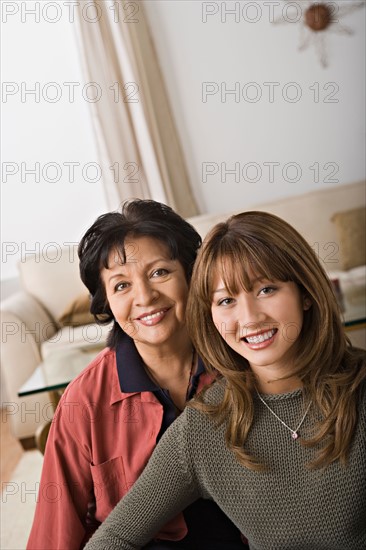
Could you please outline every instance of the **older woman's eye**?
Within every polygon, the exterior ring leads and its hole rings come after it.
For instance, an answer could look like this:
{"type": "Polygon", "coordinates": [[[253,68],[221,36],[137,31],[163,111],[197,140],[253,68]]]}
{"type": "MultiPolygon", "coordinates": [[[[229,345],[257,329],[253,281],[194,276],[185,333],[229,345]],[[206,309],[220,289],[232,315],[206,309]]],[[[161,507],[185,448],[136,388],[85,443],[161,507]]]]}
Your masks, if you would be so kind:
{"type": "Polygon", "coordinates": [[[163,268],[159,268],[152,273],[152,277],[159,277],[165,275],[169,273],[167,269],[163,268]]]}
{"type": "Polygon", "coordinates": [[[124,290],[126,287],[127,289],[128,283],[124,282],[120,283],[119,282],[116,286],[115,284],[114,291],[116,292],[124,290]]]}

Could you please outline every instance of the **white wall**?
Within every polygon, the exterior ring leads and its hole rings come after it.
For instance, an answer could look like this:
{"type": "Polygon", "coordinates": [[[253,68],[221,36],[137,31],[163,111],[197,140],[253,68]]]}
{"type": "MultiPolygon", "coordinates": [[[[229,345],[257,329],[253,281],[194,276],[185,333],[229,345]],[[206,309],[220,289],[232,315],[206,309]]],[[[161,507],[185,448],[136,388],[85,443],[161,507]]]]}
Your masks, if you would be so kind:
{"type": "MultiPolygon", "coordinates": [[[[97,170],[91,166],[85,170],[85,165],[98,162],[91,123],[88,103],[83,97],[81,90],[86,81],[82,78],[74,31],[74,27],[65,8],[59,21],[51,24],[48,20],[56,19],[57,12],[52,10],[40,15],[39,21],[23,8],[35,8],[36,2],[2,2],[2,45],[3,49],[2,70],[3,89],[2,106],[2,249],[1,278],[5,279],[17,276],[16,261],[35,250],[48,251],[67,242],[77,242],[87,228],[99,214],[107,211],[101,181],[89,181],[97,178],[97,170]],[[73,101],[65,82],[81,83],[75,89],[75,100],[73,101]],[[40,182],[35,181],[36,176],[25,171],[34,167],[39,162],[40,182]],[[18,7],[19,11],[11,15],[5,12],[5,4],[18,7]],[[75,166],[75,176],[71,178],[71,167],[64,163],[79,162],[80,166],[75,166]],[[38,85],[40,92],[37,96],[24,93],[38,85]],[[59,101],[51,102],[61,90],[59,101]],[[55,82],[58,86],[48,87],[49,82],[55,82]],[[60,177],[58,182],[49,181],[60,177]],[[47,167],[49,162],[57,165],[47,167]]],[[[46,4],[37,2],[42,7],[46,4]]]]}
{"type": "MultiPolygon", "coordinates": [[[[144,4],[151,26],[191,178],[201,210],[211,212],[227,211],[318,188],[364,179],[365,155],[364,131],[365,127],[365,11],[361,10],[343,19],[343,23],[353,28],[355,34],[351,37],[330,32],[326,34],[330,65],[328,69],[321,68],[313,45],[301,54],[297,49],[300,38],[300,24],[272,25],[269,20],[268,2],[256,2],[262,9],[262,17],[255,23],[247,22],[242,14],[252,21],[255,17],[253,2],[210,2],[171,0],[147,0],[144,4]],[[237,103],[231,94],[221,101],[219,92],[202,100],[203,82],[212,82],[232,89],[238,81],[241,92],[246,83],[254,82],[263,95],[258,103],[251,103],[240,97],[237,103]],[[257,182],[245,181],[242,176],[228,175],[225,183],[221,163],[229,169],[237,165],[241,171],[250,163],[256,163],[262,172],[257,182]],[[296,104],[283,99],[282,92],[288,82],[294,82],[303,95],[296,104]],[[299,181],[289,181],[297,175],[293,167],[283,178],[282,171],[290,162],[302,170],[299,181]],[[266,82],[278,82],[273,103],[269,102],[266,82]],[[239,22],[231,14],[222,22],[226,8],[237,6],[240,12],[239,22]],[[202,180],[203,163],[211,163],[209,169],[219,172],[202,180]],[[210,9],[219,11],[204,23],[202,14],[209,4],[210,9]],[[314,92],[308,88],[315,83],[320,89],[320,102],[314,102],[314,92]],[[338,103],[326,103],[325,98],[336,86],[339,90],[333,97],[338,103]],[[278,162],[272,182],[269,177],[269,162],[278,162]],[[315,182],[314,164],[319,166],[319,181],[315,182]],[[334,168],[338,168],[332,182],[328,180],[334,168]]],[[[90,118],[89,105],[81,93],[84,84],[69,10],[60,1],[61,17],[55,24],[46,20],[56,18],[52,9],[35,22],[35,16],[21,11],[34,7],[37,2],[28,1],[2,2],[2,78],[5,83],[15,82],[20,91],[3,97],[2,110],[2,167],[19,171],[2,183],[2,280],[16,276],[16,262],[20,256],[38,249],[47,251],[48,243],[76,242],[98,215],[107,209],[100,181],[90,182],[94,175],[92,170],[83,177],[82,168],[89,163],[98,163],[90,118]],[[42,171],[48,163],[59,163],[62,178],[57,182],[47,181],[56,175],[52,167],[36,183],[33,175],[24,173],[24,169],[33,167],[37,161],[42,171]],[[38,81],[41,91],[39,104],[31,94],[22,99],[21,90],[32,88],[38,81]],[[54,103],[47,101],[55,90],[46,86],[55,81],[62,91],[61,99],[54,103]],[[75,100],[71,103],[65,82],[81,83],[75,90],[75,100]],[[75,170],[75,181],[71,181],[66,162],[81,163],[75,170]],[[19,12],[5,17],[4,5],[18,5],[19,12]]],[[[278,0],[275,15],[282,14],[283,0],[278,0]]],[[[255,168],[247,172],[247,180],[255,178],[255,168]]],[[[55,2],[38,3],[42,7],[55,2]]],[[[288,88],[289,95],[296,90],[288,88]]]]}
{"type": "MultiPolygon", "coordinates": [[[[324,34],[329,55],[329,67],[325,70],[320,64],[314,44],[302,53],[298,51],[302,24],[289,22],[279,25],[271,23],[269,2],[237,2],[161,1],[144,1],[188,164],[189,171],[201,209],[210,212],[228,211],[282,197],[331,186],[365,179],[365,8],[340,19],[340,23],[354,29],[354,36],[336,34],[341,24],[335,24],[324,34]],[[219,92],[202,101],[202,88],[204,82],[213,82],[212,89],[233,89],[238,82],[241,94],[237,103],[233,94],[221,100],[219,92]],[[221,163],[229,169],[239,167],[240,173],[225,176],[221,163]],[[276,83],[273,102],[269,102],[269,82],[276,83]],[[270,182],[269,162],[280,163],[274,170],[274,178],[270,182]],[[218,173],[203,178],[202,172],[205,167],[218,173]],[[259,91],[263,97],[256,103],[247,102],[259,91]],[[289,100],[301,91],[301,99],[293,104],[289,100]],[[238,10],[233,15],[225,14],[229,8],[238,10]],[[319,92],[319,102],[314,101],[317,88],[319,92]],[[203,20],[208,11],[217,12],[203,20]],[[252,82],[257,84],[246,89],[245,85],[252,82]],[[285,88],[289,82],[296,85],[285,88]]],[[[285,2],[272,2],[274,18],[296,19],[302,12],[284,11],[285,2]]],[[[299,8],[308,6],[309,2],[295,2],[299,8]]],[[[349,1],[337,3],[344,6],[349,1]]],[[[335,10],[338,4],[331,2],[335,10]]]]}

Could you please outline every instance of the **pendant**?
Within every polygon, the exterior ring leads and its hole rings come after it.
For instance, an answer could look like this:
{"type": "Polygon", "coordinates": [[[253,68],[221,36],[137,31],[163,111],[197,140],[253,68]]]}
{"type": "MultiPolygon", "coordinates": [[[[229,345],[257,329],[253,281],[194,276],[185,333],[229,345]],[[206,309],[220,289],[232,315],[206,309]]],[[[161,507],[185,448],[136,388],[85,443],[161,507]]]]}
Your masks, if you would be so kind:
{"type": "Polygon", "coordinates": [[[293,431],[291,437],[295,440],[299,437],[297,432],[293,431]]]}

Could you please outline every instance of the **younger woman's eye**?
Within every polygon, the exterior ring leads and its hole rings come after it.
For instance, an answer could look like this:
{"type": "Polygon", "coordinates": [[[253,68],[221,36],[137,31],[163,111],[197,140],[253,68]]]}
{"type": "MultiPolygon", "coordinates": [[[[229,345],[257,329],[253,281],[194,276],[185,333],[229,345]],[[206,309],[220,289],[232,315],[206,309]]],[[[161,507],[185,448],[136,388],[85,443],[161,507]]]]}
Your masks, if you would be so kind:
{"type": "Polygon", "coordinates": [[[274,286],[265,286],[267,287],[263,287],[259,292],[259,294],[265,295],[269,295],[273,293],[277,288],[274,286]]]}
{"type": "Polygon", "coordinates": [[[229,305],[233,302],[233,298],[224,298],[220,300],[217,303],[218,306],[224,305],[222,306],[229,305]]]}

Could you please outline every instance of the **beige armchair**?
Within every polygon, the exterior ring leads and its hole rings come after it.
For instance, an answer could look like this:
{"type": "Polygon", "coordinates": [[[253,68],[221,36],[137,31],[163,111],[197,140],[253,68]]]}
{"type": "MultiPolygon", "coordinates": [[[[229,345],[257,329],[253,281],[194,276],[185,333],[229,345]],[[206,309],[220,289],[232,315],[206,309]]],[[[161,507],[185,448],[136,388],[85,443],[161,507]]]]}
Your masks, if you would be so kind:
{"type": "MultiPolygon", "coordinates": [[[[80,325],[80,316],[77,323],[71,322],[63,327],[60,320],[68,307],[81,295],[87,295],[87,290],[81,281],[79,275],[78,259],[75,247],[61,249],[55,246],[46,253],[35,255],[29,255],[19,263],[21,290],[1,303],[1,340],[2,344],[1,363],[2,380],[5,386],[6,399],[2,404],[10,423],[13,434],[26,446],[31,443],[37,428],[52,418],[51,398],[47,392],[41,393],[19,398],[17,392],[43,360],[55,352],[59,354],[74,349],[86,349],[104,346],[109,329],[95,324],[80,325]]],[[[88,324],[92,321],[89,313],[88,324]]]]}

